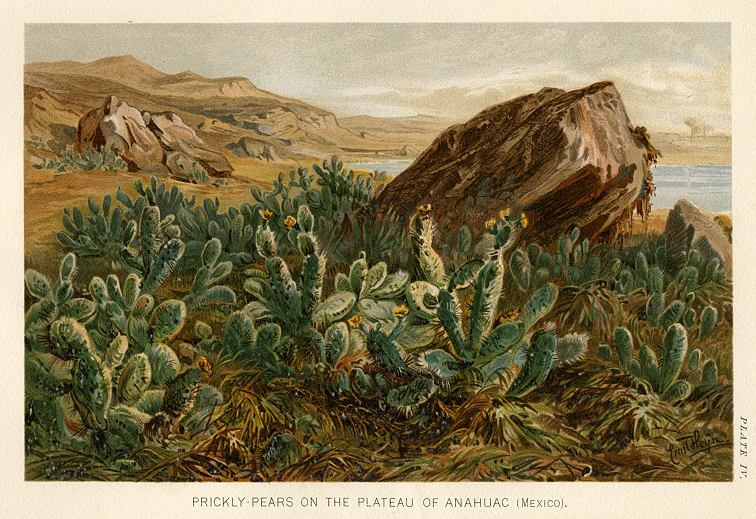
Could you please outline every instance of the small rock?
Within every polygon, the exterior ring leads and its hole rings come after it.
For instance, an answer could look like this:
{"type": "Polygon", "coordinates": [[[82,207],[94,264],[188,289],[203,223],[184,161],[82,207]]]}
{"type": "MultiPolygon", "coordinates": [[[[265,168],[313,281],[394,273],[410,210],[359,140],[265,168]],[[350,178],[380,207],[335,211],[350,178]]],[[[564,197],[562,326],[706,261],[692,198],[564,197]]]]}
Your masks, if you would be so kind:
{"type": "Polygon", "coordinates": [[[697,248],[702,251],[715,254],[723,263],[728,273],[732,273],[732,246],[721,226],[715,221],[713,217],[705,213],[693,204],[682,198],[677,202],[667,218],[664,233],[667,237],[668,243],[668,249],[674,256],[691,248],[697,248]]]}

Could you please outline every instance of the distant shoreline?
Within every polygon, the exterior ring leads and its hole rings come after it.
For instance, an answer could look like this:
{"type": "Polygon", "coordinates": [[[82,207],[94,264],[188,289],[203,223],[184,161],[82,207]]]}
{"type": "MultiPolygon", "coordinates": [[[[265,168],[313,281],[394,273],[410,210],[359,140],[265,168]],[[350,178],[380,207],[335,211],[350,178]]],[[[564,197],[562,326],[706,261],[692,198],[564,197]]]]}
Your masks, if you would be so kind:
{"type": "Polygon", "coordinates": [[[716,162],[704,163],[696,163],[692,162],[688,163],[668,163],[659,161],[654,166],[680,167],[700,166],[702,167],[711,166],[715,166],[728,167],[732,168],[732,163],[720,163],[716,162]]]}

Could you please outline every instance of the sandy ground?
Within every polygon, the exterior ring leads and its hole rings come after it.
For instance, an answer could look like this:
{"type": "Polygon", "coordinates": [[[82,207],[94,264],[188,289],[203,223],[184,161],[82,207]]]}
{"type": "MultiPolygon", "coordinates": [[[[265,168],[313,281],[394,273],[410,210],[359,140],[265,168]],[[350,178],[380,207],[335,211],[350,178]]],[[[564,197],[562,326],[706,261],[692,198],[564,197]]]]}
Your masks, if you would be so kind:
{"type": "Polygon", "coordinates": [[[635,234],[641,234],[645,233],[654,234],[659,234],[663,232],[670,209],[664,208],[652,209],[646,222],[642,222],[640,218],[636,216],[634,217],[632,231],[635,234]]]}

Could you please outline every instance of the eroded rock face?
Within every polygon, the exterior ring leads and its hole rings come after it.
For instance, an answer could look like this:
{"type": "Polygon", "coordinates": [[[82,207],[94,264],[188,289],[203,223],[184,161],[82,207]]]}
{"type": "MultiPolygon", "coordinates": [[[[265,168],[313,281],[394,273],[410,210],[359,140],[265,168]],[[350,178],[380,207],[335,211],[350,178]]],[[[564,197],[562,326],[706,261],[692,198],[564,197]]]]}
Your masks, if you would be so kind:
{"type": "Polygon", "coordinates": [[[172,176],[181,180],[189,182],[195,182],[202,177],[202,174],[209,175],[208,171],[201,163],[182,152],[177,151],[167,152],[166,161],[166,165],[172,176]]]}
{"type": "Polygon", "coordinates": [[[436,221],[449,220],[451,232],[465,223],[476,234],[482,232],[484,222],[506,207],[527,213],[530,224],[524,233],[525,239],[546,243],[568,228],[578,225],[582,235],[591,239],[614,237],[624,226],[650,178],[649,156],[656,152],[632,127],[619,94],[612,83],[600,82],[582,89],[567,92],[549,88],[490,107],[467,122],[450,128],[444,132],[401,174],[386,187],[373,204],[373,214],[382,215],[391,210],[408,217],[418,205],[430,203],[436,221]]]}
{"type": "Polygon", "coordinates": [[[732,274],[732,246],[721,226],[714,221],[713,217],[705,213],[687,200],[682,199],[677,202],[667,218],[664,233],[667,237],[668,249],[672,255],[676,255],[691,248],[696,248],[700,250],[716,254],[723,263],[728,273],[732,274]]]}
{"type": "Polygon", "coordinates": [[[84,115],[79,122],[77,136],[77,149],[81,150],[90,144],[97,150],[103,146],[109,147],[118,153],[131,169],[137,170],[166,172],[164,162],[165,154],[160,142],[154,134],[148,129],[140,112],[114,96],[110,96],[102,106],[84,115]]]}
{"type": "Polygon", "coordinates": [[[110,96],[102,106],[84,115],[79,122],[77,134],[77,149],[81,149],[90,144],[97,150],[104,146],[112,148],[126,161],[131,170],[179,174],[178,163],[187,166],[194,161],[211,176],[222,177],[229,177],[233,169],[223,154],[213,150],[189,127],[183,122],[179,116],[171,112],[152,114],[140,111],[114,96],[110,96]]]}
{"type": "Polygon", "coordinates": [[[276,162],[278,158],[274,149],[268,144],[246,137],[242,137],[239,141],[228,145],[224,148],[237,156],[247,158],[253,158],[259,160],[276,162]]]}
{"type": "Polygon", "coordinates": [[[187,126],[177,114],[170,112],[150,114],[148,127],[158,138],[164,147],[172,151],[180,152],[200,163],[212,177],[229,177],[233,169],[223,154],[210,149],[206,143],[196,135],[193,129],[187,126]]]}

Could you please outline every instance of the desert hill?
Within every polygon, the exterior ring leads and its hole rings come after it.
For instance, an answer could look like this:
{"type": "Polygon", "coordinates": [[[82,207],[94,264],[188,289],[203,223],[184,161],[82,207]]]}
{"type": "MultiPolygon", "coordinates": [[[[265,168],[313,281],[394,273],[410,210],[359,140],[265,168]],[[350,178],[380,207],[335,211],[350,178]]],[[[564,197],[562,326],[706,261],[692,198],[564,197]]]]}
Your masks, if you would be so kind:
{"type": "Polygon", "coordinates": [[[207,78],[190,71],[173,74],[167,74],[131,56],[118,56],[87,63],[70,61],[46,63],[30,63],[25,66],[26,140],[43,141],[49,149],[60,149],[71,143],[67,139],[75,133],[76,120],[101,105],[111,94],[144,112],[175,112],[212,147],[230,155],[261,161],[303,161],[335,154],[358,160],[372,157],[389,158],[406,158],[424,149],[444,126],[443,122],[427,117],[382,123],[380,118],[371,118],[369,126],[363,129],[358,118],[343,124],[330,112],[305,102],[277,95],[259,88],[244,77],[207,78]]]}

